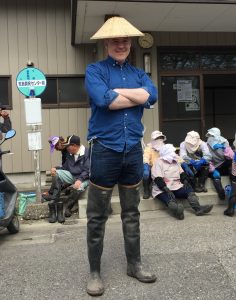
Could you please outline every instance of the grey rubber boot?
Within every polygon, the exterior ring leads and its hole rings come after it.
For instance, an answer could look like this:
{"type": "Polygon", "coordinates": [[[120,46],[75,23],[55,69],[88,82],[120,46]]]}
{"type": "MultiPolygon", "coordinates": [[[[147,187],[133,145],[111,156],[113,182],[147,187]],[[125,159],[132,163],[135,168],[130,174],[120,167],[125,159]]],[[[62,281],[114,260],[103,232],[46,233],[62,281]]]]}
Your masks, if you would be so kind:
{"type": "Polygon", "coordinates": [[[52,184],[49,190],[49,194],[47,195],[42,194],[41,202],[49,201],[54,200],[58,200],[59,197],[60,199],[61,187],[61,183],[62,185],[60,178],[56,175],[57,176],[53,176],[52,183],[52,184]]]}
{"type": "Polygon", "coordinates": [[[169,210],[170,210],[170,211],[177,219],[182,220],[184,219],[184,208],[182,204],[180,203],[176,203],[178,202],[174,200],[170,200],[167,205],[169,210]]]}
{"type": "Polygon", "coordinates": [[[53,223],[57,222],[56,208],[56,204],[54,202],[52,203],[48,203],[49,211],[49,215],[48,219],[49,223],[53,223]]]}
{"type": "Polygon", "coordinates": [[[202,206],[200,205],[198,196],[193,192],[189,193],[189,194],[187,199],[190,205],[195,212],[196,216],[200,216],[204,215],[208,213],[212,210],[213,206],[214,205],[206,205],[202,206]]]}
{"type": "Polygon", "coordinates": [[[236,203],[236,182],[232,182],[232,194],[228,201],[228,208],[224,211],[224,215],[226,215],[232,217],[234,216],[235,211],[234,207],[236,203]]]}
{"type": "Polygon", "coordinates": [[[156,276],[146,271],[141,263],[140,248],[140,226],[139,222],[140,214],[138,208],[140,201],[140,197],[139,186],[130,188],[119,185],[119,192],[121,208],[121,215],[123,232],[125,245],[125,249],[127,260],[127,275],[133,277],[142,282],[147,283],[151,283],[156,281],[156,276]]]}
{"type": "Polygon", "coordinates": [[[69,195],[68,198],[66,207],[65,212],[65,217],[69,218],[72,214],[72,209],[78,200],[79,197],[82,192],[83,191],[79,191],[74,189],[72,190],[71,190],[69,195]]]}
{"type": "Polygon", "coordinates": [[[100,274],[100,270],[101,258],[103,250],[103,243],[105,231],[105,224],[108,218],[109,214],[109,210],[111,197],[112,193],[112,189],[105,189],[99,188],[91,183],[90,183],[88,192],[87,215],[87,238],[88,256],[90,267],[90,275],[87,284],[87,294],[94,296],[101,296],[104,292],[104,285],[101,278],[100,274]]]}
{"type": "Polygon", "coordinates": [[[149,178],[147,179],[143,179],[143,199],[149,199],[151,195],[150,179],[149,178]]]}
{"type": "Polygon", "coordinates": [[[200,170],[200,174],[198,178],[198,183],[196,187],[195,188],[195,192],[199,192],[197,193],[203,192],[207,192],[207,190],[205,186],[205,183],[208,177],[209,169],[209,167],[207,166],[202,166],[200,170]]]}
{"type": "Polygon", "coordinates": [[[63,202],[61,201],[56,203],[57,211],[57,219],[59,223],[64,223],[65,221],[65,219],[63,211],[63,202]]]}
{"type": "Polygon", "coordinates": [[[220,199],[221,200],[225,200],[225,193],[224,189],[222,185],[221,179],[213,179],[213,183],[217,193],[220,199]]]}

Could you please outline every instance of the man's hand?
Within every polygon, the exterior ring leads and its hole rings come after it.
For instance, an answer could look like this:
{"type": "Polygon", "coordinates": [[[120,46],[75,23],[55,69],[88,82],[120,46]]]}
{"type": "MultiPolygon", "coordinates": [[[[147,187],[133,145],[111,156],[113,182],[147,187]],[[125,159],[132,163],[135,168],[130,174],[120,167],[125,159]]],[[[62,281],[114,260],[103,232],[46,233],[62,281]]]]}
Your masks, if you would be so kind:
{"type": "Polygon", "coordinates": [[[55,176],[56,174],[56,168],[54,166],[52,169],[51,167],[50,173],[51,171],[51,176],[55,176]]]}
{"type": "Polygon", "coordinates": [[[73,186],[74,189],[79,189],[82,183],[80,180],[76,180],[73,186]]]}
{"type": "Polygon", "coordinates": [[[223,149],[224,151],[225,147],[224,144],[215,144],[213,147],[214,150],[223,149]]]}

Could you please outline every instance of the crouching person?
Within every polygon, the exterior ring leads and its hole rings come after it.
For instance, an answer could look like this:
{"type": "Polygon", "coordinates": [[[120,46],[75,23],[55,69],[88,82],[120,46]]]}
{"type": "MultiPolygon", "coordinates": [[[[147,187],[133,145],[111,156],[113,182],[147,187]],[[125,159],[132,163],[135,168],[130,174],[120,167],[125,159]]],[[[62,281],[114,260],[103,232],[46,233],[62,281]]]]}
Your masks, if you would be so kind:
{"type": "MultiPolygon", "coordinates": [[[[68,137],[64,145],[69,153],[69,155],[66,160],[60,169],[52,168],[51,170],[51,174],[53,178],[52,184],[47,195],[42,196],[45,201],[49,201],[48,205],[49,207],[49,222],[52,223],[57,222],[62,223],[66,220],[63,211],[63,203],[60,199],[61,190],[63,185],[73,185],[73,189],[74,189],[78,192],[83,192],[88,185],[89,171],[89,150],[80,144],[80,137],[73,135],[68,137]]],[[[73,192],[71,197],[69,198],[69,202],[67,206],[66,212],[66,216],[72,215],[70,210],[74,205],[76,200],[73,192]]]]}
{"type": "Polygon", "coordinates": [[[209,205],[201,206],[199,202],[198,198],[194,192],[188,181],[188,177],[181,167],[177,159],[176,151],[175,147],[171,144],[167,144],[162,146],[159,152],[160,156],[156,161],[152,169],[153,188],[152,193],[154,198],[161,200],[168,208],[174,217],[180,220],[184,220],[184,208],[182,203],[178,203],[176,199],[187,199],[187,200],[197,216],[201,216],[211,211],[213,206],[209,205]]]}
{"type": "MultiPolygon", "coordinates": [[[[232,183],[231,188],[231,194],[228,201],[228,208],[224,211],[224,215],[228,216],[233,217],[235,212],[236,198],[236,152],[235,150],[234,156],[232,162],[231,180],[232,183]]],[[[233,144],[236,150],[236,136],[235,134],[235,139],[233,144]]]]}

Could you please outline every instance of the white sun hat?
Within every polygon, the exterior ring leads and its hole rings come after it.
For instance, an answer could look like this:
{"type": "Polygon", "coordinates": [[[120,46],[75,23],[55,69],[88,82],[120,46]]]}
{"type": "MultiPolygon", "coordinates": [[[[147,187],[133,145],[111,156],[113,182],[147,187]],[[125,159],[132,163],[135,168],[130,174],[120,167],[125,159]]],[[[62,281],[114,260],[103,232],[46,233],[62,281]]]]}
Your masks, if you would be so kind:
{"type": "Polygon", "coordinates": [[[132,24],[122,17],[119,17],[115,16],[117,17],[112,17],[107,20],[101,27],[90,39],[107,39],[112,38],[127,37],[144,36],[144,34],[135,27],[132,24]]]}

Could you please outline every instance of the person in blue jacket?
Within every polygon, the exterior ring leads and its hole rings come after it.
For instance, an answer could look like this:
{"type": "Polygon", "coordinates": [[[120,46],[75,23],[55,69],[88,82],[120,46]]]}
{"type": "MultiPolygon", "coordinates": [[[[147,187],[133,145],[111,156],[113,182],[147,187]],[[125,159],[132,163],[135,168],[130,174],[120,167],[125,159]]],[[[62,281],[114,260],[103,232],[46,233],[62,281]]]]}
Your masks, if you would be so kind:
{"type": "Polygon", "coordinates": [[[57,221],[63,223],[65,220],[63,212],[63,203],[60,199],[60,195],[63,184],[72,185],[74,189],[83,192],[88,185],[89,173],[89,149],[85,148],[85,146],[80,144],[80,139],[77,135],[72,135],[67,137],[67,139],[63,145],[65,146],[69,154],[62,167],[51,168],[51,174],[53,178],[52,184],[48,195],[42,195],[42,197],[45,201],[49,201],[49,222],[53,223],[57,221]]]}
{"type": "Polygon", "coordinates": [[[94,296],[103,295],[104,287],[100,272],[101,258],[103,250],[103,242],[106,222],[109,214],[109,205],[112,194],[113,187],[118,184],[121,209],[121,216],[127,262],[127,274],[143,282],[152,282],[156,281],[156,276],[146,271],[141,263],[140,244],[139,211],[138,207],[140,200],[140,187],[143,175],[143,164],[141,140],[143,135],[143,126],[141,121],[144,108],[150,108],[157,100],[157,90],[150,78],[143,70],[137,68],[130,64],[127,58],[130,52],[131,44],[131,37],[144,35],[126,20],[120,17],[112,17],[106,21],[102,27],[94,35],[91,39],[104,39],[105,46],[108,56],[105,60],[88,65],[85,78],[86,88],[89,96],[91,109],[91,117],[89,121],[88,138],[90,142],[91,158],[90,181],[88,194],[87,213],[87,236],[88,256],[90,267],[90,275],[87,285],[87,293],[94,296]]]}

